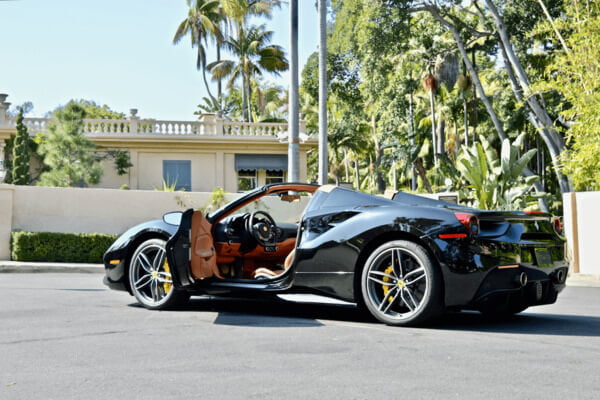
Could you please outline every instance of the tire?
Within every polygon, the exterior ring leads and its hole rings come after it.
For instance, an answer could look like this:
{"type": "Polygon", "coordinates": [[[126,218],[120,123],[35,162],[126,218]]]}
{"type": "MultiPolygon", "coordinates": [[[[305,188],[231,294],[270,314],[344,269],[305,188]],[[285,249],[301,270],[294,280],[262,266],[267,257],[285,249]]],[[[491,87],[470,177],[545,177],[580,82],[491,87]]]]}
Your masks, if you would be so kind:
{"type": "Polygon", "coordinates": [[[385,243],[376,249],[368,258],[363,269],[361,277],[361,290],[365,306],[376,319],[386,324],[396,326],[410,326],[424,323],[442,314],[444,310],[442,296],[443,291],[441,273],[427,251],[421,246],[414,242],[403,240],[397,240],[385,243]]]}
{"type": "Polygon", "coordinates": [[[189,298],[188,294],[175,288],[173,285],[169,267],[166,258],[165,249],[166,241],[161,239],[150,239],[140,244],[134,253],[131,259],[128,272],[130,288],[139,303],[145,308],[155,310],[160,310],[176,308],[185,304],[189,298]]]}

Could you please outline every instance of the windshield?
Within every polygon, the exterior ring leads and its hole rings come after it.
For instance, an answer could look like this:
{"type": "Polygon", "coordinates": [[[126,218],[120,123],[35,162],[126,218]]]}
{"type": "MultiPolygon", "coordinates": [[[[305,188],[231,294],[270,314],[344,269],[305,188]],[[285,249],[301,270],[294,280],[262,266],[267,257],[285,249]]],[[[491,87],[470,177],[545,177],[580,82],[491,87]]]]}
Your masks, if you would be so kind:
{"type": "Polygon", "coordinates": [[[212,223],[232,213],[245,212],[250,212],[259,209],[271,214],[272,212],[274,218],[282,222],[291,221],[296,222],[310,201],[311,193],[317,190],[318,186],[310,184],[294,183],[282,183],[263,186],[247,193],[243,196],[227,204],[215,211],[207,215],[207,219],[212,223]],[[272,195],[265,196],[266,193],[272,193],[272,195]]]}
{"type": "Polygon", "coordinates": [[[294,199],[293,201],[286,201],[278,194],[274,194],[263,196],[251,203],[241,208],[238,212],[243,213],[250,213],[258,210],[266,212],[273,217],[276,222],[285,223],[298,223],[306,207],[312,198],[312,193],[300,192],[294,199]]]}

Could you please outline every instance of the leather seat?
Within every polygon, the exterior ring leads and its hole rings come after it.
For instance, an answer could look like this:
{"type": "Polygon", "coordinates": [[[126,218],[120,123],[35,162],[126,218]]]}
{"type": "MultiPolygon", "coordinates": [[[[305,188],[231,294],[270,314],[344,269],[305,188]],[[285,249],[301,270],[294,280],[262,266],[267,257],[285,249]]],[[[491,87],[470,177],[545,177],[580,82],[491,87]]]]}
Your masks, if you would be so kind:
{"type": "Polygon", "coordinates": [[[254,279],[270,279],[278,276],[282,274],[288,270],[292,264],[294,258],[295,252],[294,248],[288,255],[285,259],[284,264],[284,269],[278,270],[273,270],[266,268],[262,267],[255,270],[253,275],[254,279]]]}

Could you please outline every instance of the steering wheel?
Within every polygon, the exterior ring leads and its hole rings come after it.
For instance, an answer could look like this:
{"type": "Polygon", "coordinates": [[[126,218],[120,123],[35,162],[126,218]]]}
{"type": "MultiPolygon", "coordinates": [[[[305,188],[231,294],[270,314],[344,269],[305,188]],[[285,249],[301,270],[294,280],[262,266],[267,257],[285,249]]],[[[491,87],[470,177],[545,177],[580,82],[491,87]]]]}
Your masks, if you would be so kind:
{"type": "Polygon", "coordinates": [[[274,246],[277,242],[277,230],[276,232],[277,225],[271,216],[267,213],[263,211],[258,210],[253,212],[252,212],[247,220],[247,231],[251,233],[254,239],[262,246],[274,246]]]}

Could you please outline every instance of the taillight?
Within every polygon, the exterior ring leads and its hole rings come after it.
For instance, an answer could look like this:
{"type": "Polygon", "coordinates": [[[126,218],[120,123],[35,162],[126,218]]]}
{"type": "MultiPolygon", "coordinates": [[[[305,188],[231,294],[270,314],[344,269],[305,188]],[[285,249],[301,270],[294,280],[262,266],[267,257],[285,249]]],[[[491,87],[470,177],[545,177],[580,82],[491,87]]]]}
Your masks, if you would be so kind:
{"type": "Polygon", "coordinates": [[[554,216],[553,218],[552,216],[551,222],[554,229],[557,234],[562,236],[563,234],[563,228],[562,223],[560,217],[554,216]]]}
{"type": "Polygon", "coordinates": [[[459,222],[464,226],[470,236],[476,236],[479,232],[479,220],[475,215],[467,213],[460,213],[456,212],[458,213],[454,213],[459,222]]]}
{"type": "Polygon", "coordinates": [[[524,211],[524,213],[529,214],[545,214],[544,212],[535,210],[526,210],[528,211],[524,211]]]}

